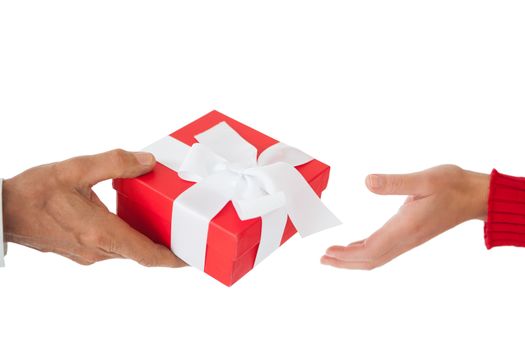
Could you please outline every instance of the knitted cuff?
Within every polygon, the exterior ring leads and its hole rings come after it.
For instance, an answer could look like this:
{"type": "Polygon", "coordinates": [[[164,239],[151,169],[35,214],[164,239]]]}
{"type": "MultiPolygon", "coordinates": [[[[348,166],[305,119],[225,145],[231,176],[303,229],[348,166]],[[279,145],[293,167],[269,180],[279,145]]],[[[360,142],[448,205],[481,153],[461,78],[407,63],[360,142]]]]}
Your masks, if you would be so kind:
{"type": "Polygon", "coordinates": [[[488,249],[498,246],[512,246],[525,247],[525,178],[515,177],[501,174],[494,169],[491,174],[487,217],[484,230],[485,244],[488,249]]]}

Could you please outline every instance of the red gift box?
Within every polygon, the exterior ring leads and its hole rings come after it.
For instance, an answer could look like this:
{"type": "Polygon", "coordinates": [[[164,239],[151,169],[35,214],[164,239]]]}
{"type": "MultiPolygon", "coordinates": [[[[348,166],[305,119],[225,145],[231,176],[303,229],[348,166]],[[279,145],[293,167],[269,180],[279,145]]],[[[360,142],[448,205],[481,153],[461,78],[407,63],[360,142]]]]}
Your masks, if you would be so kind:
{"type": "MultiPolygon", "coordinates": [[[[171,219],[173,202],[178,196],[192,186],[193,182],[182,180],[176,172],[158,162],[150,173],[134,179],[115,179],[112,184],[117,193],[117,214],[134,228],[148,236],[156,242],[171,248],[171,219]]],[[[261,236],[261,218],[242,221],[230,201],[209,223],[205,257],[204,271],[229,287],[253,268],[261,236]]],[[[194,137],[221,122],[225,122],[247,141],[257,148],[259,154],[278,141],[216,111],[213,111],[169,135],[190,146],[198,141],[194,137]]],[[[329,179],[329,166],[315,159],[295,167],[319,197],[326,187],[329,179]]],[[[297,232],[289,217],[282,237],[281,245],[297,232]]]]}

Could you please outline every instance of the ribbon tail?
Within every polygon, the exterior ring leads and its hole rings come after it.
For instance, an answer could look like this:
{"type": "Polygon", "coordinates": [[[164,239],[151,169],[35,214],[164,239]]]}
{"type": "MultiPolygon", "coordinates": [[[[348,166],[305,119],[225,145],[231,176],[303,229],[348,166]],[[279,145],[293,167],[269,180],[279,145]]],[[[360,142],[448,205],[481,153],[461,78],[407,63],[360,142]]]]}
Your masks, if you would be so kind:
{"type": "Polygon", "coordinates": [[[289,215],[294,225],[302,236],[305,237],[309,235],[341,224],[341,221],[329,210],[302,176],[295,168],[286,165],[282,171],[283,176],[280,180],[284,181],[281,188],[285,193],[287,198],[286,207],[289,215]]]}
{"type": "Polygon", "coordinates": [[[263,182],[265,187],[269,193],[283,192],[286,199],[285,207],[290,218],[296,228],[303,237],[323,230],[341,224],[340,220],[325,206],[301,174],[291,165],[283,162],[279,162],[264,167],[258,168],[252,172],[263,182]]]}
{"type": "Polygon", "coordinates": [[[221,172],[212,175],[195,184],[175,199],[172,209],[171,238],[171,250],[180,258],[190,265],[198,268],[204,270],[205,265],[206,249],[209,223],[224,207],[231,199],[238,177],[227,172],[221,172]]]}
{"type": "Polygon", "coordinates": [[[288,217],[285,207],[283,207],[262,216],[262,223],[261,238],[256,257],[254,265],[258,264],[278,248],[280,245],[288,217]]]}

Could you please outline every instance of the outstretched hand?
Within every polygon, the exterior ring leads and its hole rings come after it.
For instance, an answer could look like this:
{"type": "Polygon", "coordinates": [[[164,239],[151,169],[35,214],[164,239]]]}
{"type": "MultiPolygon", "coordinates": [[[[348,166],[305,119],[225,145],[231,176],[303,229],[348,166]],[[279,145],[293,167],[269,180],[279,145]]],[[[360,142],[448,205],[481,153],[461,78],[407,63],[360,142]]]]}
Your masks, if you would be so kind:
{"type": "Polygon", "coordinates": [[[489,179],[489,175],[466,171],[456,166],[450,165],[443,165],[417,173],[402,175],[369,175],[366,180],[366,184],[370,191],[383,195],[408,195],[407,199],[396,214],[382,227],[366,239],[352,243],[347,246],[334,246],[327,249],[326,254],[320,259],[323,264],[341,268],[369,270],[380,266],[390,261],[400,255],[465,221],[473,219],[485,219],[487,210],[489,179]]]}
{"type": "Polygon", "coordinates": [[[130,258],[146,266],[180,267],[186,265],[167,248],[154,242],[130,226],[108,210],[92,189],[93,185],[104,180],[116,178],[132,178],[151,171],[155,164],[155,159],[152,154],[139,152],[133,153],[120,150],[113,151],[91,156],[76,157],[65,161],[32,168],[11,179],[4,181],[3,188],[3,207],[5,235],[6,241],[20,244],[46,252],[55,252],[82,264],[88,264],[111,258],[130,258]]]}

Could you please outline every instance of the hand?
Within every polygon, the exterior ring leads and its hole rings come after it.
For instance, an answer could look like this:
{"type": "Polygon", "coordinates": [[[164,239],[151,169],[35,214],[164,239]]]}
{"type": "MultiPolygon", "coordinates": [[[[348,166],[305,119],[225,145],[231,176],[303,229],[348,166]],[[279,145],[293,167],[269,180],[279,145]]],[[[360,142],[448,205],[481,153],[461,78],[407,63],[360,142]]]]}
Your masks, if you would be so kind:
{"type": "Polygon", "coordinates": [[[392,217],[385,225],[365,240],[355,242],[347,246],[335,246],[328,248],[320,263],[342,268],[369,270],[382,265],[411,249],[423,243],[465,221],[473,219],[485,219],[487,210],[489,185],[489,175],[466,171],[456,166],[444,165],[416,173],[404,175],[369,175],[366,180],[366,184],[369,190],[377,194],[388,195],[409,195],[406,201],[397,214],[392,217]]]}
{"type": "Polygon", "coordinates": [[[28,170],[11,179],[4,181],[3,190],[3,212],[5,237],[6,241],[21,244],[45,252],[55,252],[82,264],[91,264],[98,261],[111,258],[130,258],[146,266],[156,266],[179,267],[185,264],[167,248],[155,243],[110,212],[92,190],[92,186],[101,181],[114,178],[129,178],[138,176],[151,171],[155,164],[153,155],[141,152],[133,153],[120,150],[116,150],[96,155],[73,158],[65,161],[37,167],[28,170]]]}

